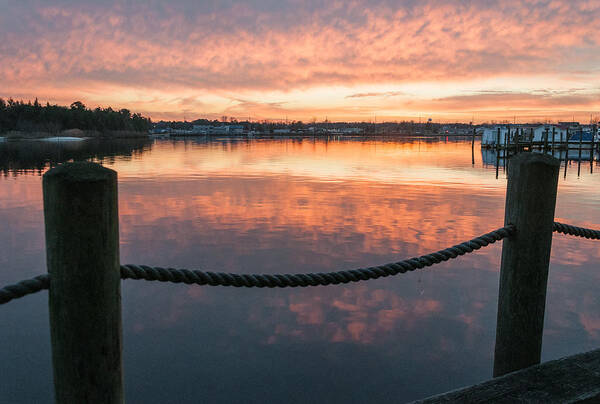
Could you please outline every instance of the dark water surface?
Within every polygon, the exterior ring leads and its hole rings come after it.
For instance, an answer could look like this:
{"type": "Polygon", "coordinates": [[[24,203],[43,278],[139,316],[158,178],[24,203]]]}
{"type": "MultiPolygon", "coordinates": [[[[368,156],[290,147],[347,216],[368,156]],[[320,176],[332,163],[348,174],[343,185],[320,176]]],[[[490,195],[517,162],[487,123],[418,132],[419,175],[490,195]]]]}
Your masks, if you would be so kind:
{"type": "MultiPolygon", "coordinates": [[[[348,269],[386,263],[434,251],[502,226],[506,180],[502,166],[497,180],[494,165],[485,164],[476,144],[475,165],[471,165],[470,141],[378,140],[196,140],[181,141],[119,142],[108,146],[86,142],[71,146],[25,142],[0,144],[0,269],[0,286],[45,272],[41,177],[48,165],[71,159],[94,159],[119,172],[121,262],[245,273],[291,273],[348,269]]],[[[399,402],[420,398],[488,379],[492,372],[501,243],[467,256],[423,270],[394,277],[342,286],[274,290],[174,285],[128,280],[122,286],[126,402],[132,403],[235,402],[399,402]]],[[[600,347],[599,242],[554,235],[543,350],[543,361],[600,347]]],[[[53,402],[47,291],[0,306],[0,402],[53,402]]],[[[590,173],[590,162],[582,164],[578,177],[576,162],[569,167],[565,179],[561,170],[556,218],[560,221],[600,229],[600,176],[590,173]]]]}

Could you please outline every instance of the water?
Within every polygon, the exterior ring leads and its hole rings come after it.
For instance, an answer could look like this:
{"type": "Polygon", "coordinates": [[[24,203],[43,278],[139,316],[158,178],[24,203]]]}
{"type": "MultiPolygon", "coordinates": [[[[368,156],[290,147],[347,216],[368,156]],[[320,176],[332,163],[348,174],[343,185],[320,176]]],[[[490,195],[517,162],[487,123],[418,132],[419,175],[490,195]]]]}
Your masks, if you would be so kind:
{"type": "MultiPolygon", "coordinates": [[[[502,226],[506,180],[504,168],[485,163],[476,144],[475,165],[471,164],[470,141],[412,140],[268,140],[199,139],[182,141],[125,141],[108,144],[84,142],[68,145],[51,145],[40,142],[4,142],[0,150],[0,286],[45,272],[41,176],[50,164],[88,157],[119,172],[121,262],[245,273],[289,273],[338,270],[381,264],[431,252],[502,226]]],[[[486,380],[492,372],[501,243],[464,257],[413,273],[351,285],[279,290],[187,286],[123,280],[123,319],[126,402],[346,402],[408,401],[486,380]]],[[[596,348],[600,345],[599,243],[556,234],[553,242],[543,349],[543,361],[596,348]]],[[[0,372],[2,379],[0,402],[53,402],[47,291],[0,306],[0,372]]],[[[559,221],[600,229],[600,179],[586,162],[578,169],[575,161],[560,178],[556,216],[559,221]]]]}

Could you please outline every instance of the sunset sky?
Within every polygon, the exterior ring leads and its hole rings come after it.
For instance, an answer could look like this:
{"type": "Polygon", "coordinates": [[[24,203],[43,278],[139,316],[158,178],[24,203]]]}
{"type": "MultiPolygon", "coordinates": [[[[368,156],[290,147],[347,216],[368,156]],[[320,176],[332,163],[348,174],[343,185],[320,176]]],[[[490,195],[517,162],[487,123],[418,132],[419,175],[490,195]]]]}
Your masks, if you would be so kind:
{"type": "Polygon", "coordinates": [[[577,119],[586,122],[600,114],[600,0],[555,0],[400,0],[321,1],[317,0],[121,1],[97,0],[28,1],[0,0],[0,97],[28,100],[37,97],[42,101],[67,105],[79,99],[89,106],[128,108],[157,120],[233,117],[240,119],[341,120],[375,121],[428,118],[438,121],[540,120],[577,119]]]}

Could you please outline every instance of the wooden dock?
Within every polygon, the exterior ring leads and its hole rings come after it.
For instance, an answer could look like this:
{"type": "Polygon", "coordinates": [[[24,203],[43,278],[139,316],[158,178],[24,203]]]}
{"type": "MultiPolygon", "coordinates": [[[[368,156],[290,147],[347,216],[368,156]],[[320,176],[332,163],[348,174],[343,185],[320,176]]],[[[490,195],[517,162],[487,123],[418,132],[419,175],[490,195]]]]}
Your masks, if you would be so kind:
{"type": "Polygon", "coordinates": [[[581,147],[588,150],[592,148],[597,150],[600,145],[598,142],[586,141],[578,142],[580,141],[560,142],[558,141],[554,142],[548,141],[548,143],[541,141],[529,142],[523,141],[518,143],[496,144],[482,144],[482,148],[487,149],[499,149],[504,150],[504,149],[537,150],[561,150],[563,151],[569,148],[569,150],[577,150],[581,147]]]}
{"type": "Polygon", "coordinates": [[[457,403],[600,403],[600,349],[529,367],[479,384],[413,402],[421,404],[457,403]]]}
{"type": "Polygon", "coordinates": [[[581,159],[583,151],[589,153],[587,160],[593,161],[595,152],[600,150],[600,145],[595,138],[597,131],[597,126],[593,125],[590,138],[584,140],[584,132],[578,132],[571,137],[568,130],[564,133],[557,133],[554,129],[550,132],[547,128],[542,137],[535,137],[533,129],[528,132],[522,128],[516,128],[512,132],[509,126],[505,132],[501,132],[501,128],[499,128],[494,139],[488,139],[487,144],[482,137],[481,149],[501,151],[506,157],[525,151],[538,151],[553,154],[557,152],[561,157],[564,152],[566,160],[573,159],[581,159]]]}

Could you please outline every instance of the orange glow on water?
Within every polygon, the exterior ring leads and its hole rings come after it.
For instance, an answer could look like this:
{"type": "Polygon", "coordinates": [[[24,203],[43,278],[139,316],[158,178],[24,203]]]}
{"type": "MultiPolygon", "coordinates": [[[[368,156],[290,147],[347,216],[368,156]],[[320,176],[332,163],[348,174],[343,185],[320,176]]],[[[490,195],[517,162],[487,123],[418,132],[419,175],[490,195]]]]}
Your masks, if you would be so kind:
{"type": "MultiPolygon", "coordinates": [[[[470,141],[430,142],[415,140],[266,140],[200,140],[190,141],[157,141],[132,156],[105,158],[104,163],[119,173],[121,262],[242,273],[293,273],[335,271],[387,263],[435,251],[499,227],[503,221],[505,172],[483,164],[479,152],[472,166],[470,141]]],[[[461,384],[474,383],[491,375],[501,242],[473,253],[424,270],[371,281],[326,287],[282,289],[244,289],[203,287],[135,281],[122,282],[125,354],[137,359],[126,362],[153,383],[164,380],[165,369],[193,369],[199,357],[214,358],[209,373],[232,374],[250,358],[252,369],[261,365],[284,373],[295,350],[311,357],[302,377],[310,377],[315,362],[328,370],[340,363],[345,369],[358,362],[361,370],[373,375],[388,365],[388,374],[421,380],[419,375],[450,380],[438,389],[455,389],[457,374],[461,384]],[[457,364],[466,357],[478,370],[457,364]],[[142,359],[158,365],[157,369],[137,363],[142,359]]],[[[553,240],[544,335],[544,360],[597,348],[600,338],[596,264],[600,258],[599,242],[557,235],[553,240]]],[[[19,171],[0,178],[0,286],[45,272],[41,177],[35,173],[19,171]]],[[[580,177],[569,167],[566,180],[560,179],[556,216],[559,221],[595,228],[600,228],[599,175],[590,173],[586,163],[580,177]]],[[[49,341],[47,322],[43,327],[26,325],[45,310],[31,308],[47,304],[46,296],[33,296],[2,309],[0,321],[23,333],[5,337],[15,344],[26,336],[41,346],[49,341]]],[[[428,379],[419,384],[394,384],[393,395],[400,389],[406,397],[416,398],[437,392],[428,379]]],[[[144,402],[161,393],[148,384],[141,389],[135,376],[129,382],[136,392],[150,390],[144,402]]],[[[25,371],[47,379],[50,372],[25,364],[25,371]]],[[[24,141],[21,148],[5,154],[18,157],[33,147],[24,141]]],[[[0,353],[0,363],[16,367],[8,351],[0,353]]],[[[6,370],[7,380],[20,388],[22,381],[6,370]]]]}

